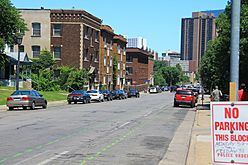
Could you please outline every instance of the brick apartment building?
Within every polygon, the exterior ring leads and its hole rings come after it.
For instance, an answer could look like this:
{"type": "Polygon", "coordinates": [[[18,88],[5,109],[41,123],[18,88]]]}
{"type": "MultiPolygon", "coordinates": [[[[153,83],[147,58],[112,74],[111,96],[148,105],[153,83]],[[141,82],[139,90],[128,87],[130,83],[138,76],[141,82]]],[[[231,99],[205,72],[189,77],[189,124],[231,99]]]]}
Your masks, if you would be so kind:
{"type": "Polygon", "coordinates": [[[100,42],[100,48],[99,67],[100,71],[99,78],[101,86],[102,86],[106,89],[112,89],[113,87],[113,59],[114,55],[113,54],[113,39],[114,35],[115,35],[113,30],[110,26],[106,25],[102,25],[101,27],[100,42]]]}
{"type": "MultiPolygon", "coordinates": [[[[27,31],[23,38],[23,42],[21,47],[23,52],[26,52],[30,58],[38,58],[41,50],[47,49],[53,53],[54,58],[59,66],[70,66],[79,69],[85,68],[91,75],[88,86],[90,88],[97,88],[99,85],[99,67],[100,29],[102,20],[83,10],[65,10],[61,9],[57,10],[51,9],[42,9],[19,9],[24,20],[28,27],[29,31],[27,31]]],[[[15,46],[15,52],[17,49],[15,46]]]]}
{"type": "Polygon", "coordinates": [[[117,64],[117,70],[116,77],[117,79],[115,84],[114,85],[115,89],[123,89],[125,87],[126,77],[126,46],[127,42],[126,38],[125,38],[121,35],[115,35],[113,39],[113,46],[114,56],[116,56],[117,64]]]}
{"type": "Polygon", "coordinates": [[[51,10],[51,49],[54,53],[54,57],[57,61],[59,65],[65,65],[74,67],[78,69],[86,68],[90,72],[91,76],[89,80],[89,88],[97,88],[99,85],[99,46],[100,48],[99,40],[101,23],[102,21],[98,18],[94,16],[83,10],[51,10]]]}
{"type": "Polygon", "coordinates": [[[152,52],[145,50],[137,48],[127,48],[127,54],[126,61],[127,65],[126,68],[127,74],[126,81],[127,81],[129,85],[144,85],[144,88],[148,86],[148,85],[152,85],[154,84],[153,75],[154,55],[152,52]]]}

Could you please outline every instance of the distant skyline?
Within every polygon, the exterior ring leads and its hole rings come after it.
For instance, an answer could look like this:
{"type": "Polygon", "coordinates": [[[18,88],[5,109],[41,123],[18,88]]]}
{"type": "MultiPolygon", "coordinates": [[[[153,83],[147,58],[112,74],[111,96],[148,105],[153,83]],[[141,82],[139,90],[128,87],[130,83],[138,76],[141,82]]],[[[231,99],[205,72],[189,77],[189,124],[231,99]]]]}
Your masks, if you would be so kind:
{"type": "Polygon", "coordinates": [[[137,37],[142,37],[146,39],[148,47],[159,53],[159,56],[167,50],[172,50],[180,52],[181,24],[181,19],[191,17],[192,13],[193,12],[225,9],[228,0],[210,0],[206,1],[184,0],[176,0],[172,1],[162,0],[146,1],[142,0],[126,0],[122,3],[115,0],[75,0],[23,0],[25,1],[17,0],[10,0],[16,8],[39,8],[43,7],[46,9],[82,9],[103,20],[103,23],[111,26],[116,34],[120,34],[130,38],[137,37]]]}

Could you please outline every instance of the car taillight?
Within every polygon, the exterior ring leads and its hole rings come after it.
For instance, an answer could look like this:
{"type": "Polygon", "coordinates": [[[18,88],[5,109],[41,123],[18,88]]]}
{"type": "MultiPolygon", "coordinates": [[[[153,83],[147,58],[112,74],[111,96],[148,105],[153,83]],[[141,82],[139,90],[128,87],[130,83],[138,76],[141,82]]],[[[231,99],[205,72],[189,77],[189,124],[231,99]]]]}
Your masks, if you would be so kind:
{"type": "Polygon", "coordinates": [[[92,94],[92,96],[98,96],[96,94],[92,94]]]}
{"type": "Polygon", "coordinates": [[[22,97],[21,100],[29,100],[29,97],[25,96],[26,97],[22,97]]]}
{"type": "Polygon", "coordinates": [[[13,98],[12,97],[8,97],[7,100],[8,101],[13,101],[13,98]]]}

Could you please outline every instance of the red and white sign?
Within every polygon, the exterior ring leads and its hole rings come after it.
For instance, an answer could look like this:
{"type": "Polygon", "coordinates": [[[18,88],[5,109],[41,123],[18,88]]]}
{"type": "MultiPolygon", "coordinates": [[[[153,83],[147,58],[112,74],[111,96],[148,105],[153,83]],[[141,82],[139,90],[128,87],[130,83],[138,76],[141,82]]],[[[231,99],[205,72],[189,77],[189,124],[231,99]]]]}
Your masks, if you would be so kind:
{"type": "Polygon", "coordinates": [[[233,106],[231,102],[211,102],[211,121],[212,143],[212,156],[213,164],[217,165],[227,165],[231,164],[240,165],[248,164],[248,102],[233,102],[233,106]]]}

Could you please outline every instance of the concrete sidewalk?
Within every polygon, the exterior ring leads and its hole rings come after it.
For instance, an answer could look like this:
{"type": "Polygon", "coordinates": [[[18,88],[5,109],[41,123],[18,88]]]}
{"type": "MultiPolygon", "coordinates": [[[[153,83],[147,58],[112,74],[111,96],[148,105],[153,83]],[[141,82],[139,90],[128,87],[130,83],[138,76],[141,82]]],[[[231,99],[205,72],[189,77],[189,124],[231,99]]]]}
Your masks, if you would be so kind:
{"type": "Polygon", "coordinates": [[[210,105],[210,100],[208,96],[204,98],[204,102],[203,107],[201,104],[197,107],[195,120],[192,131],[190,145],[187,158],[186,165],[208,165],[212,164],[212,160],[211,139],[211,128],[210,124],[211,124],[210,108],[209,103],[210,105]]]}

